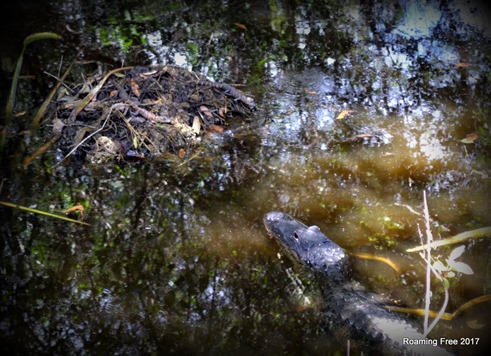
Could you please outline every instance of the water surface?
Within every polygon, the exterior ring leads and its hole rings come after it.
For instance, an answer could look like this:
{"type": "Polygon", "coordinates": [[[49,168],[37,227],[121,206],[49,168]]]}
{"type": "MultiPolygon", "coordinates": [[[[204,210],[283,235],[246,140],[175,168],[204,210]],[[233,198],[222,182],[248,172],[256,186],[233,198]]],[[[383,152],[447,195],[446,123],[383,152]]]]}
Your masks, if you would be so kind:
{"type": "MultiPolygon", "coordinates": [[[[38,12],[44,20],[36,29],[18,19],[36,9],[7,5],[20,27],[7,27],[16,44],[6,40],[2,78],[7,78],[23,37],[34,31],[56,31],[67,39],[61,43],[38,43],[28,50],[16,111],[33,112],[53,81],[42,72],[55,73],[78,53],[84,61],[100,60],[113,65],[175,64],[201,72],[212,79],[237,84],[255,98],[259,108],[252,123],[236,123],[222,134],[209,134],[202,146],[182,159],[171,153],[165,157],[149,157],[143,165],[117,163],[54,166],[61,154],[54,149],[23,171],[20,161],[47,139],[50,117],[31,139],[16,134],[29,126],[23,116],[9,126],[10,148],[3,152],[1,200],[58,212],[80,202],[87,207],[84,219],[91,227],[76,226],[2,207],[1,316],[2,346],[13,354],[31,353],[120,354],[162,353],[223,354],[346,354],[346,344],[335,340],[330,333],[319,329],[322,301],[316,280],[283,257],[278,259],[279,247],[266,236],[261,216],[271,210],[283,210],[310,225],[317,224],[331,239],[351,252],[365,252],[393,259],[402,269],[400,276],[381,262],[354,259],[357,279],[370,290],[386,295],[390,302],[416,308],[423,307],[425,264],[417,253],[406,253],[406,249],[420,244],[419,230],[424,231],[423,192],[427,194],[433,234],[436,239],[491,225],[489,69],[490,32],[481,18],[486,10],[475,4],[416,2],[408,6],[382,2],[370,6],[320,1],[292,2],[222,2],[216,3],[124,2],[110,5],[101,1],[52,1],[38,12]],[[479,136],[465,144],[466,135],[479,136]]],[[[490,237],[465,242],[466,250],[459,260],[471,266],[475,274],[451,278],[449,313],[473,298],[490,293],[490,237]]],[[[481,345],[459,348],[462,354],[486,350],[491,306],[483,302],[449,322],[441,321],[431,337],[481,337],[481,345]]],[[[434,280],[432,308],[438,310],[443,298],[441,284],[434,280]]],[[[454,246],[437,250],[434,255],[445,261],[454,246]]]]}

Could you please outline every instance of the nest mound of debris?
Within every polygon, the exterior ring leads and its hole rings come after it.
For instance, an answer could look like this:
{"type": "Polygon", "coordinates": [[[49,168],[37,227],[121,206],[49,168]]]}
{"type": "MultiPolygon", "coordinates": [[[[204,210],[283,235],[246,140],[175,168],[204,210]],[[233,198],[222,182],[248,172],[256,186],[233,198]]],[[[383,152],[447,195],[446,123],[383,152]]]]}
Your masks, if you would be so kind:
{"type": "Polygon", "coordinates": [[[170,152],[175,153],[199,144],[203,135],[211,131],[220,132],[235,120],[250,120],[255,108],[253,100],[231,85],[209,81],[202,75],[175,66],[161,66],[159,67],[126,67],[112,70],[100,79],[75,85],[72,89],[59,93],[56,103],[56,115],[54,121],[54,132],[61,147],[67,150],[65,157],[72,156],[82,159],[89,159],[96,163],[115,158],[121,160],[133,161],[170,152]]]}

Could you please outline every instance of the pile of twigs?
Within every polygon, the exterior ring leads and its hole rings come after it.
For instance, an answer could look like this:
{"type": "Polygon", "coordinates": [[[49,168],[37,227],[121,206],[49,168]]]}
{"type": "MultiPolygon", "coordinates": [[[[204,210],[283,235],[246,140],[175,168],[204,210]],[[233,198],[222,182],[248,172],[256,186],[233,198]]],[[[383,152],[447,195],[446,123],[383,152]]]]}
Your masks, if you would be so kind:
{"type": "Polygon", "coordinates": [[[196,145],[204,134],[210,131],[222,132],[224,126],[236,120],[248,120],[255,108],[253,100],[231,85],[209,81],[203,76],[178,67],[164,66],[155,68],[141,67],[126,67],[113,70],[100,79],[76,84],[71,87],[66,85],[59,90],[56,102],[56,113],[53,120],[54,134],[66,157],[90,158],[94,162],[115,158],[125,160],[140,160],[148,156],[154,156],[169,152],[177,152],[181,149],[196,145]]]}

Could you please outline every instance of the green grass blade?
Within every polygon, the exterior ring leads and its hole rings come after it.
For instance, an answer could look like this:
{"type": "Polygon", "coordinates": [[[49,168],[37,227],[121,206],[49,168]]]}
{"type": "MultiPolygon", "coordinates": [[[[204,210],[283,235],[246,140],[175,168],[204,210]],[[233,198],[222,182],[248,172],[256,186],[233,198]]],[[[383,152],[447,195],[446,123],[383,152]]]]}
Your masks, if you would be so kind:
{"type": "Polygon", "coordinates": [[[69,218],[65,216],[51,213],[31,208],[7,202],[1,201],[0,200],[0,204],[8,207],[15,208],[26,211],[31,213],[43,215],[53,218],[59,219],[74,223],[90,226],[90,224],[80,221],[69,218]]]}
{"type": "Polygon", "coordinates": [[[31,43],[40,40],[51,39],[55,39],[59,40],[63,38],[62,37],[55,33],[51,32],[41,32],[39,33],[35,33],[30,35],[25,38],[23,43],[25,47],[31,43]]]}
{"type": "Polygon", "coordinates": [[[43,32],[39,33],[35,33],[28,36],[24,40],[24,45],[21,53],[17,61],[16,67],[13,75],[11,87],[7,104],[6,109],[6,122],[9,122],[13,115],[13,111],[15,103],[15,99],[17,90],[18,82],[23,61],[23,57],[26,47],[31,43],[35,41],[47,39],[61,39],[61,37],[55,33],[49,32],[43,32]]]}
{"type": "Polygon", "coordinates": [[[18,80],[22,66],[23,60],[23,56],[25,49],[24,47],[17,61],[13,76],[12,83],[9,94],[9,96],[6,108],[6,117],[7,123],[11,120],[13,113],[13,109],[15,102],[16,92],[17,90],[18,80]]]}

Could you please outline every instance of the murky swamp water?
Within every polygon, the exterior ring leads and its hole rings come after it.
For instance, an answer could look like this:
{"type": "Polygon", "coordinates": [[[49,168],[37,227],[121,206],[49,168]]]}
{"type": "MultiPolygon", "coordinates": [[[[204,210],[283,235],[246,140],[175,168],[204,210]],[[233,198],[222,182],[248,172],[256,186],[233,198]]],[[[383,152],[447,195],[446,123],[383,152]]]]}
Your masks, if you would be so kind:
{"type": "MultiPolygon", "coordinates": [[[[54,149],[24,171],[15,159],[44,138],[21,141],[3,157],[1,200],[58,212],[80,201],[87,206],[85,221],[92,225],[84,228],[2,207],[2,235],[0,328],[2,348],[14,354],[33,353],[117,354],[166,353],[217,354],[346,354],[346,345],[319,328],[322,302],[315,279],[284,258],[278,259],[279,247],[266,236],[261,217],[271,210],[283,210],[310,225],[318,225],[331,239],[351,252],[363,252],[389,258],[401,267],[400,275],[382,263],[354,258],[357,279],[370,290],[386,295],[391,303],[420,309],[424,304],[425,264],[417,253],[407,253],[406,249],[420,244],[419,230],[424,231],[423,192],[427,194],[433,234],[436,239],[491,225],[490,106],[490,32],[480,19],[485,10],[477,5],[424,3],[339,6],[329,2],[209,3],[123,2],[120,8],[100,2],[64,1],[63,5],[53,2],[45,8],[46,21],[34,31],[56,31],[74,42],[37,44],[26,61],[26,73],[41,77],[42,71],[55,72],[62,55],[69,57],[81,50],[86,59],[123,61],[127,64],[173,63],[201,72],[218,81],[241,84],[256,99],[259,109],[253,122],[234,125],[222,134],[208,134],[201,147],[182,158],[150,158],[140,166],[112,162],[103,165],[55,166],[59,155],[54,149]]],[[[491,293],[490,238],[486,237],[465,242],[466,250],[458,260],[468,264],[475,273],[451,278],[449,312],[475,297],[491,293]]],[[[489,302],[474,306],[451,321],[441,321],[431,337],[481,337],[481,345],[457,348],[460,354],[473,354],[486,350],[491,310],[489,302]]],[[[26,79],[20,88],[18,110],[31,110],[47,88],[26,79]]],[[[3,77],[17,53],[4,41],[3,77]]],[[[443,299],[442,287],[434,280],[432,309],[437,310],[443,299]]],[[[440,248],[435,253],[443,262],[455,246],[440,248]]],[[[32,23],[20,29],[33,32],[32,23]]],[[[14,22],[17,7],[10,5],[14,22]]],[[[17,121],[13,130],[25,128],[17,121]]]]}

